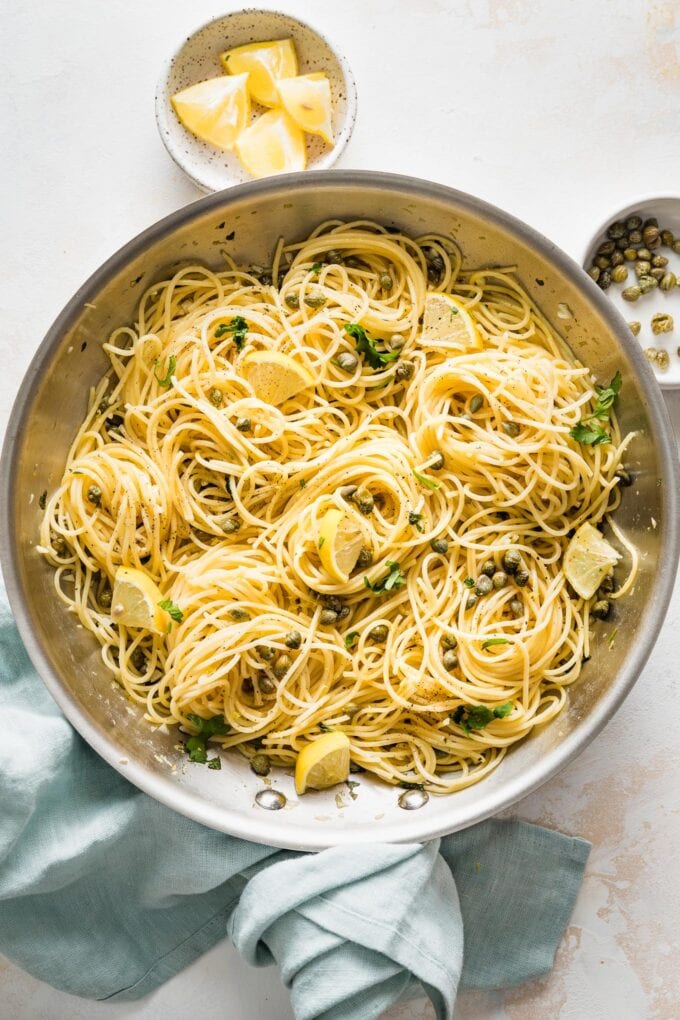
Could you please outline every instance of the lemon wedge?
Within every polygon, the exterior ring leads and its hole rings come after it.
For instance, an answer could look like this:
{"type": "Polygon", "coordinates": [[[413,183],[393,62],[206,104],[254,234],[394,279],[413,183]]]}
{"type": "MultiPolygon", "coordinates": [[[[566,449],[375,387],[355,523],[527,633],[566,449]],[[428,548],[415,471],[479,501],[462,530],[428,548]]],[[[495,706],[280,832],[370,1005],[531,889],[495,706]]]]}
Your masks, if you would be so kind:
{"type": "Polygon", "coordinates": [[[304,170],[306,165],[306,146],[303,132],[288,114],[281,108],[264,114],[242,132],[235,144],[237,155],[245,169],[255,178],[261,178],[277,174],[304,170]]]}
{"type": "Polygon", "coordinates": [[[605,540],[597,529],[589,523],[584,523],[578,529],[570,541],[563,559],[563,568],[565,576],[580,597],[590,599],[595,593],[608,573],[622,556],[605,540]]]}
{"type": "Polygon", "coordinates": [[[329,145],[333,145],[331,93],[329,79],[321,72],[289,78],[283,78],[277,83],[278,93],[282,105],[300,128],[307,132],[320,135],[329,145]]]}
{"type": "Polygon", "coordinates": [[[250,99],[247,88],[247,74],[231,76],[221,76],[198,83],[175,94],[171,100],[177,116],[185,127],[199,138],[222,149],[231,150],[238,136],[246,126],[250,118],[250,99]]]}
{"type": "Polygon", "coordinates": [[[296,394],[314,385],[315,380],[311,372],[287,355],[279,351],[253,351],[242,359],[240,371],[242,376],[250,384],[258,398],[267,403],[278,406],[296,394]]]}
{"type": "Polygon", "coordinates": [[[168,620],[167,613],[158,605],[164,597],[155,582],[143,571],[136,568],[119,567],[114,578],[111,606],[111,618],[114,623],[134,628],[145,629],[161,633],[165,631],[168,620]]]}
{"type": "Polygon", "coordinates": [[[220,56],[223,66],[230,75],[248,74],[248,88],[251,98],[266,106],[276,106],[279,101],[276,85],[278,79],[296,76],[298,71],[297,57],[293,40],[287,39],[243,45],[224,52],[220,56]]]}
{"type": "Polygon", "coordinates": [[[299,753],[295,768],[295,787],[298,795],[304,794],[307,789],[325,789],[348,779],[350,764],[350,742],[346,735],[340,732],[330,732],[324,734],[310,743],[299,753]]]}
{"type": "Polygon", "coordinates": [[[322,518],[318,532],[317,545],[322,566],[334,580],[343,583],[348,581],[350,574],[357,562],[363,543],[363,533],[344,512],[336,508],[329,508],[322,518]]]}
{"type": "Polygon", "coordinates": [[[422,337],[423,342],[434,342],[462,350],[482,349],[482,340],[470,315],[463,305],[456,297],[436,292],[428,292],[425,300],[422,337]]]}

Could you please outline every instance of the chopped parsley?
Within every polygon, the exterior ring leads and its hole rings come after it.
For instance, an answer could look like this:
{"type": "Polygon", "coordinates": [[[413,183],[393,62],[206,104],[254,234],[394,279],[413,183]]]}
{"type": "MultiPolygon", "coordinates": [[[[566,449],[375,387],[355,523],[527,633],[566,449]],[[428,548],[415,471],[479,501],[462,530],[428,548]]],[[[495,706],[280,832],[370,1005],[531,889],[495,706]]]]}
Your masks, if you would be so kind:
{"type": "Polygon", "coordinates": [[[302,478],[303,479],[300,479],[298,483],[300,489],[304,489],[306,487],[307,483],[306,479],[302,478]]]}
{"type": "MultiPolygon", "coordinates": [[[[157,373],[155,373],[157,381],[162,388],[169,388],[172,384],[172,376],[174,375],[176,367],[176,357],[172,354],[168,360],[167,371],[165,377],[159,377],[157,373]]],[[[159,359],[154,363],[157,368],[159,364],[159,359]]]]}
{"type": "Polygon", "coordinates": [[[182,622],[183,618],[183,612],[176,603],[169,599],[165,599],[158,602],[159,607],[167,612],[173,621],[178,622],[182,622]]]}
{"type": "Polygon", "coordinates": [[[461,704],[449,718],[454,723],[460,726],[466,734],[483,728],[496,718],[504,718],[510,714],[513,706],[511,702],[507,702],[492,709],[484,705],[467,706],[461,704]]]}
{"type": "Polygon", "coordinates": [[[468,577],[464,579],[463,584],[468,588],[472,588],[474,587],[476,582],[475,582],[474,578],[470,577],[468,577]]]}
{"type": "Polygon", "coordinates": [[[424,783],[420,782],[402,781],[398,783],[398,786],[406,790],[424,790],[424,783]]]}
{"type": "Polygon", "coordinates": [[[323,536],[319,538],[318,543],[318,549],[320,550],[323,546],[325,543],[325,537],[323,536]]]}
{"type": "Polygon", "coordinates": [[[311,267],[311,272],[318,274],[321,270],[323,266],[324,265],[320,262],[315,262],[311,267]]]}
{"type": "Polygon", "coordinates": [[[216,769],[221,769],[221,762],[218,757],[208,760],[207,755],[206,741],[211,737],[217,735],[226,735],[232,727],[219,715],[205,719],[194,714],[190,713],[186,716],[193,726],[199,731],[197,735],[189,737],[184,745],[192,762],[203,764],[207,763],[209,768],[216,769]]]}
{"type": "Polygon", "coordinates": [[[354,339],[356,351],[363,355],[369,366],[375,370],[381,369],[391,362],[399,358],[400,352],[395,351],[391,352],[381,351],[376,347],[376,341],[368,336],[364,328],[356,323],[347,323],[344,327],[345,331],[354,339]]]}
{"type": "Polygon", "coordinates": [[[483,641],[481,647],[483,651],[490,647],[497,645],[508,644],[508,639],[501,637],[493,637],[495,638],[490,638],[483,641]]]}
{"type": "Polygon", "coordinates": [[[439,483],[429,476],[420,473],[413,468],[413,473],[417,481],[432,491],[436,491],[439,487],[439,483]]]}
{"type": "Polygon", "coordinates": [[[323,722],[320,722],[318,725],[320,730],[323,732],[334,732],[334,728],[323,722]]]}
{"type": "Polygon", "coordinates": [[[593,412],[582,420],[570,430],[570,436],[581,444],[594,446],[609,443],[612,439],[601,423],[609,421],[610,413],[621,389],[622,381],[621,373],[617,371],[607,387],[596,385],[597,399],[593,412]]]}
{"type": "Polygon", "coordinates": [[[228,323],[221,323],[216,329],[214,335],[218,339],[231,332],[236,347],[238,351],[242,350],[244,345],[248,327],[246,320],[241,316],[236,316],[228,323]]]}
{"type": "Polygon", "coordinates": [[[390,591],[398,589],[406,583],[406,579],[398,563],[394,561],[386,561],[386,565],[389,569],[389,573],[380,581],[372,584],[367,576],[364,577],[364,583],[366,588],[376,594],[384,594],[390,591]]]}
{"type": "Polygon", "coordinates": [[[358,631],[351,631],[344,637],[344,645],[346,649],[349,649],[360,635],[358,631]]]}
{"type": "Polygon", "coordinates": [[[410,511],[408,515],[408,522],[415,527],[418,532],[422,533],[423,529],[421,522],[424,515],[420,514],[410,511]]]}
{"type": "Polygon", "coordinates": [[[221,770],[221,759],[216,756],[211,759],[207,762],[208,768],[215,770],[221,770]]]}

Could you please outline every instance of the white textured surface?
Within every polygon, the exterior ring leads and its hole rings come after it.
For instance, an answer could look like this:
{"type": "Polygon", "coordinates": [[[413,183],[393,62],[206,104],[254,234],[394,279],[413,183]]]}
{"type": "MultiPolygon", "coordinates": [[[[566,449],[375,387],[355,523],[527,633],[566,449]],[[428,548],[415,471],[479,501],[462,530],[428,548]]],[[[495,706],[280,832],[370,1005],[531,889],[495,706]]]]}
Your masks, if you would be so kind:
{"type": "MultiPolygon", "coordinates": [[[[631,195],[676,190],[680,163],[680,3],[676,0],[418,0],[332,0],[288,0],[286,9],[318,26],[345,51],[357,77],[360,119],[340,165],[400,171],[448,183],[497,203],[539,228],[576,256],[597,223],[631,195]]],[[[4,428],[18,382],[46,328],[70,294],[105,257],[145,225],[199,196],[168,158],[155,131],[153,89],[162,62],[184,32],[224,10],[217,2],[52,0],[49,4],[3,0],[3,144],[0,151],[4,204],[2,326],[0,338],[0,426],[4,428]]],[[[679,1015],[680,817],[677,709],[680,590],[676,588],[665,629],[635,690],[603,734],[565,773],[522,802],[514,813],[593,840],[594,847],[577,907],[550,978],[518,990],[461,995],[455,1020],[671,1020],[679,1015]]],[[[224,943],[141,1004],[92,1004],[59,994],[7,964],[0,970],[0,1018],[16,1020],[171,1020],[211,1012],[238,1020],[291,1019],[287,995],[274,970],[253,971],[224,943]]],[[[389,1020],[425,1020],[433,1015],[426,1003],[392,1009],[389,1020]]],[[[680,392],[667,397],[680,434],[680,392]]]]}

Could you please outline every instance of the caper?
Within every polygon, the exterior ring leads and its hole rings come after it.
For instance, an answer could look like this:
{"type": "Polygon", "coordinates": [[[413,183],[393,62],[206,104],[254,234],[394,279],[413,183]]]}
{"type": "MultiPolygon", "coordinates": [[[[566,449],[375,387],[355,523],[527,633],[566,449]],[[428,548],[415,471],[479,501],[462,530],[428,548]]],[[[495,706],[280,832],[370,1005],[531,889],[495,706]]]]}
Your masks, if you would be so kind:
{"type": "Polygon", "coordinates": [[[597,249],[597,256],[606,256],[611,255],[614,251],[616,246],[613,240],[608,240],[601,243],[597,249]]]}
{"type": "Polygon", "coordinates": [[[659,284],[660,289],[665,292],[669,291],[677,285],[677,278],[673,272],[666,272],[660,281],[659,284]]]}
{"type": "Polygon", "coordinates": [[[341,621],[350,615],[351,610],[349,606],[343,605],[338,612],[338,621],[341,621]]]}
{"type": "Polygon", "coordinates": [[[322,626],[329,626],[335,624],[338,618],[338,613],[331,609],[323,609],[318,620],[322,626]]]}
{"type": "Polygon", "coordinates": [[[445,650],[450,649],[457,647],[458,643],[457,638],[452,635],[444,634],[441,639],[441,645],[445,650]]]}
{"type": "Polygon", "coordinates": [[[596,282],[598,282],[601,271],[598,266],[594,265],[588,270],[588,275],[596,282]]]}
{"type": "Polygon", "coordinates": [[[651,262],[653,267],[657,268],[664,267],[668,265],[668,258],[659,254],[655,254],[657,255],[653,255],[651,262]]]}
{"type": "Polygon", "coordinates": [[[507,585],[508,581],[508,575],[503,571],[496,571],[492,577],[492,584],[495,589],[499,590],[503,588],[507,585]]]}
{"type": "MultiPolygon", "coordinates": [[[[112,591],[109,585],[101,589],[97,594],[97,600],[100,606],[106,609],[110,608],[112,601],[112,591]]],[[[56,541],[53,545],[54,549],[56,545],[56,541]]]]}
{"type": "Polygon", "coordinates": [[[622,291],[622,296],[624,300],[631,302],[637,301],[641,295],[642,292],[640,287],[635,285],[636,286],[630,286],[626,288],[622,291]]]}
{"type": "Polygon", "coordinates": [[[387,345],[390,351],[398,351],[402,350],[406,342],[406,338],[402,334],[396,333],[391,336],[387,342],[387,345]]]}
{"type": "Polygon", "coordinates": [[[597,619],[605,620],[608,616],[610,611],[610,602],[606,599],[595,601],[590,614],[597,619]]]}
{"type": "Polygon", "coordinates": [[[275,684],[268,675],[261,670],[258,676],[258,685],[261,694],[270,695],[274,694],[277,688],[275,684]]]}
{"type": "Polygon", "coordinates": [[[638,228],[638,230],[629,231],[628,240],[631,245],[641,244],[643,239],[642,233],[638,228]]]}
{"type": "Polygon", "coordinates": [[[658,281],[651,275],[640,277],[638,284],[641,294],[645,294],[658,286],[658,281]]]}
{"type": "Polygon", "coordinates": [[[620,221],[615,221],[607,230],[607,235],[609,239],[617,240],[625,235],[626,229],[624,223],[620,221]]]}
{"type": "Polygon", "coordinates": [[[646,248],[642,247],[637,250],[637,259],[644,261],[651,261],[652,256],[652,252],[646,248]]]}
{"type": "Polygon", "coordinates": [[[359,487],[352,498],[354,502],[362,514],[369,515],[374,510],[374,499],[369,490],[363,487],[359,487]]]}
{"type": "Polygon", "coordinates": [[[343,259],[342,255],[338,250],[331,249],[326,252],[325,259],[326,263],[331,264],[343,264],[343,259]]]}
{"type": "Polygon", "coordinates": [[[642,232],[642,237],[645,244],[650,248],[659,238],[658,224],[647,223],[642,232]]]}
{"type": "Polygon", "coordinates": [[[661,240],[664,245],[671,247],[675,239],[673,232],[667,229],[663,229],[660,233],[661,240]]]}
{"type": "Polygon", "coordinates": [[[624,259],[627,261],[632,262],[636,261],[638,254],[637,250],[631,247],[627,247],[623,252],[624,259]]]}
{"type": "Polygon", "coordinates": [[[643,276],[649,274],[651,267],[651,262],[647,260],[639,260],[634,266],[634,270],[635,274],[638,279],[643,276]]]}
{"type": "Polygon", "coordinates": [[[243,432],[247,432],[251,430],[251,419],[247,417],[241,417],[236,420],[235,426],[238,431],[243,432]]]}
{"type": "Polygon", "coordinates": [[[618,265],[612,270],[611,275],[612,281],[616,283],[622,283],[627,279],[628,275],[628,271],[625,265],[618,265]]]}
{"type": "Polygon", "coordinates": [[[358,486],[349,484],[342,486],[338,489],[338,493],[343,499],[348,500],[352,499],[358,488],[358,486]]]}
{"type": "Polygon", "coordinates": [[[669,313],[656,313],[651,320],[651,325],[652,331],[655,335],[659,335],[663,333],[669,333],[673,331],[674,327],[674,319],[669,313]]]}
{"type": "Polygon", "coordinates": [[[621,251],[625,249],[629,243],[628,237],[624,236],[615,242],[617,251],[621,251]]]}
{"type": "Polygon", "coordinates": [[[320,292],[315,292],[306,295],[304,300],[307,306],[314,309],[322,308],[327,302],[325,295],[320,292]]]}
{"type": "Polygon", "coordinates": [[[641,328],[641,323],[638,321],[629,321],[628,325],[631,331],[635,336],[639,335],[641,328]]]}
{"type": "Polygon", "coordinates": [[[378,643],[382,643],[386,641],[389,634],[389,627],[385,624],[377,624],[369,631],[368,636],[369,639],[378,643]]]}
{"type": "Polygon", "coordinates": [[[603,578],[599,590],[600,593],[604,593],[606,595],[610,594],[614,589],[614,577],[612,571],[603,578]]]}
{"type": "Polygon", "coordinates": [[[599,287],[604,290],[608,289],[611,283],[611,274],[608,269],[604,269],[601,273],[599,278],[597,282],[599,287]]]}
{"type": "Polygon", "coordinates": [[[258,264],[251,264],[248,271],[252,275],[256,277],[260,277],[265,271],[264,267],[258,264]]]}
{"type": "Polygon", "coordinates": [[[665,274],[665,270],[661,267],[655,267],[650,270],[650,275],[659,282],[659,285],[665,274]]]}
{"type": "Polygon", "coordinates": [[[133,652],[130,657],[130,660],[135,669],[140,673],[145,671],[147,663],[147,658],[146,654],[142,648],[138,646],[133,652]]]}
{"type": "Polygon", "coordinates": [[[449,544],[446,538],[441,537],[431,538],[430,545],[433,551],[441,555],[445,555],[448,552],[449,544]]]}
{"type": "Polygon", "coordinates": [[[346,372],[353,373],[356,369],[358,365],[358,360],[357,356],[350,352],[344,351],[346,352],[341,352],[335,360],[335,362],[339,368],[346,372]]]}
{"type": "Polygon", "coordinates": [[[658,350],[656,357],[656,364],[658,368],[662,373],[668,370],[670,362],[670,357],[668,352],[664,350],[658,350]]]}
{"type": "Polygon", "coordinates": [[[643,352],[648,361],[652,363],[656,363],[659,352],[657,348],[651,347],[643,348],[643,352]]]}
{"type": "Polygon", "coordinates": [[[260,659],[264,661],[270,661],[274,658],[275,652],[271,647],[267,645],[260,644],[256,646],[256,650],[260,659]]]}
{"type": "Polygon", "coordinates": [[[240,529],[241,525],[241,520],[232,517],[225,520],[222,524],[222,531],[226,534],[234,534],[240,529]]]}
{"type": "Polygon", "coordinates": [[[245,610],[241,608],[236,608],[229,611],[229,615],[235,622],[241,622],[252,619],[251,618],[250,614],[245,610]]]}
{"type": "Polygon", "coordinates": [[[459,662],[457,653],[452,648],[444,652],[442,659],[442,664],[447,671],[450,671],[458,667],[459,662]]]}
{"type": "Polygon", "coordinates": [[[405,361],[398,364],[395,371],[395,379],[398,381],[402,381],[411,379],[415,371],[415,367],[412,362],[405,361]]]}
{"type": "Polygon", "coordinates": [[[101,504],[102,494],[102,489],[97,485],[93,484],[88,488],[87,493],[87,498],[90,502],[96,506],[98,506],[101,504]]]}
{"type": "Polygon", "coordinates": [[[444,259],[440,254],[435,252],[428,257],[428,276],[433,277],[439,277],[444,270],[445,266],[444,259]]]}
{"type": "Polygon", "coordinates": [[[478,596],[472,591],[468,596],[466,602],[466,609],[473,608],[476,604],[478,600],[478,596]]]}
{"type": "Polygon", "coordinates": [[[254,692],[254,686],[252,678],[248,676],[243,678],[241,685],[242,692],[248,695],[252,695],[254,692]]]}
{"type": "Polygon", "coordinates": [[[478,412],[481,408],[484,402],[483,397],[479,394],[475,394],[472,398],[470,402],[469,409],[473,414],[478,412]]]}
{"type": "Polygon", "coordinates": [[[494,559],[489,559],[485,561],[481,568],[481,574],[492,577],[496,570],[496,565],[494,559]]]}
{"type": "MultiPolygon", "coordinates": [[[[51,547],[54,552],[59,556],[63,555],[67,549],[67,544],[64,538],[60,536],[55,536],[51,541],[51,547]]],[[[100,597],[100,602],[101,600],[101,594],[100,597]]]]}
{"type": "Polygon", "coordinates": [[[491,578],[483,573],[476,581],[474,592],[479,596],[487,595],[492,590],[493,586],[491,578]]]}
{"type": "Polygon", "coordinates": [[[429,470],[438,471],[444,467],[445,460],[443,454],[439,451],[434,451],[427,460],[427,466],[429,470]]]}
{"type": "Polygon", "coordinates": [[[617,250],[617,251],[613,253],[610,259],[612,267],[623,265],[625,261],[624,255],[622,251],[617,250]]]}
{"type": "Polygon", "coordinates": [[[302,643],[302,636],[298,630],[291,630],[285,635],[284,642],[288,648],[295,649],[299,649],[302,643]]]}
{"type": "Polygon", "coordinates": [[[524,612],[524,606],[522,601],[518,599],[512,599],[509,604],[510,611],[515,618],[522,616],[524,612]]]}
{"type": "Polygon", "coordinates": [[[296,291],[290,291],[286,293],[284,300],[290,309],[299,309],[299,293],[296,291]]]}
{"type": "Polygon", "coordinates": [[[381,288],[386,291],[390,291],[392,289],[393,283],[391,275],[386,272],[382,272],[379,277],[379,283],[381,288]]]}
{"type": "Polygon", "coordinates": [[[277,679],[283,679],[292,666],[292,659],[288,654],[282,653],[276,660],[272,668],[274,675],[277,679]]]}
{"type": "Polygon", "coordinates": [[[516,584],[520,587],[523,587],[527,585],[530,577],[529,571],[525,568],[519,568],[515,573],[514,579],[516,584]]]}
{"type": "Polygon", "coordinates": [[[250,761],[250,767],[255,774],[259,776],[267,776],[270,772],[271,768],[269,760],[266,755],[259,753],[254,755],[250,761]]]}
{"type": "Polygon", "coordinates": [[[629,471],[623,467],[619,467],[615,473],[615,474],[618,479],[621,486],[626,487],[632,485],[633,479],[629,471]]]}
{"type": "Polygon", "coordinates": [[[363,546],[360,551],[357,561],[357,567],[362,568],[370,566],[373,561],[373,556],[371,551],[367,546],[363,546]]]}
{"type": "Polygon", "coordinates": [[[595,266],[601,270],[605,270],[611,266],[611,262],[609,257],[605,256],[597,256],[594,261],[595,266]]]}
{"type": "Polygon", "coordinates": [[[522,564],[522,557],[518,550],[510,549],[504,553],[502,563],[503,563],[503,567],[507,574],[514,575],[518,569],[522,564]]]}
{"type": "Polygon", "coordinates": [[[637,215],[632,215],[626,219],[625,226],[627,231],[638,230],[642,225],[642,218],[637,215]]]}
{"type": "Polygon", "coordinates": [[[339,596],[329,593],[325,593],[320,596],[321,604],[326,608],[331,609],[338,614],[343,607],[343,601],[339,596]]]}
{"type": "Polygon", "coordinates": [[[502,427],[505,433],[510,437],[514,438],[519,435],[521,430],[519,425],[512,421],[507,422],[503,422],[502,427]]]}
{"type": "Polygon", "coordinates": [[[680,238],[674,240],[671,246],[673,251],[677,254],[680,254],[680,238]]]}

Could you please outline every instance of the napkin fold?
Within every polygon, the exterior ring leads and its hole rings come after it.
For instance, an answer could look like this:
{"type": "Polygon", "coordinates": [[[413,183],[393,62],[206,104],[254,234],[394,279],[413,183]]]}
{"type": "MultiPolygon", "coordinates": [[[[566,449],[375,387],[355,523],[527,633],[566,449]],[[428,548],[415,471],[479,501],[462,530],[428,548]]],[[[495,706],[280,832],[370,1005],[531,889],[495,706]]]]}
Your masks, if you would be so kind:
{"type": "Polygon", "coordinates": [[[373,1020],[398,999],[423,987],[440,1018],[451,1018],[458,987],[492,988],[517,984],[548,972],[573,906],[591,845],[525,822],[492,820],[428,844],[370,844],[305,854],[258,845],[218,833],[180,816],[130,785],[85,744],[62,715],[31,666],[0,589],[0,868],[0,951],[35,976],[72,994],[94,999],[135,999],[147,994],[227,935],[249,963],[259,966],[278,963],[299,1020],[373,1020]]]}

